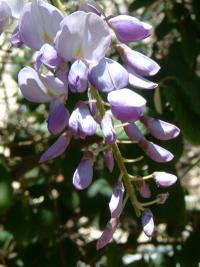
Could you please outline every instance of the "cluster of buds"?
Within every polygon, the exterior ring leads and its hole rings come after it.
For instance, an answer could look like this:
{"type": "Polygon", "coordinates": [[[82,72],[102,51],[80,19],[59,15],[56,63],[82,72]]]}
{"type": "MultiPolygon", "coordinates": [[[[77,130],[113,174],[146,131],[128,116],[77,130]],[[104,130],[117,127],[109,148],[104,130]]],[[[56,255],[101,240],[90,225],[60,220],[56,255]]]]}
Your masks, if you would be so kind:
{"type": "MultiPolygon", "coordinates": [[[[113,191],[109,205],[110,213],[110,219],[105,230],[97,243],[97,249],[104,247],[111,240],[126,202],[129,197],[137,215],[142,217],[142,227],[147,236],[152,236],[154,227],[153,216],[149,208],[144,207],[156,203],[163,203],[168,195],[158,195],[156,200],[146,203],[142,203],[138,201],[135,189],[144,198],[149,198],[151,193],[146,182],[148,178],[153,178],[159,186],[167,187],[175,183],[177,178],[172,174],[161,172],[156,172],[145,177],[139,177],[128,173],[126,164],[129,160],[124,159],[117,144],[118,138],[115,129],[114,120],[119,120],[127,136],[139,146],[149,158],[157,162],[168,162],[174,157],[169,151],[147,140],[134,123],[140,121],[156,139],[167,140],[177,137],[179,130],[176,126],[164,121],[149,117],[144,114],[147,102],[142,96],[134,92],[134,88],[147,90],[156,88],[157,84],[145,78],[156,74],[160,68],[156,62],[144,55],[128,47],[128,43],[142,40],[152,35],[152,26],[128,15],[111,16],[107,17],[95,1],[91,0],[81,2],[77,11],[67,15],[56,7],[42,0],[25,3],[21,10],[17,26],[10,40],[13,45],[18,47],[25,45],[36,52],[35,62],[33,67],[28,66],[21,69],[18,75],[18,83],[24,97],[28,100],[35,103],[49,103],[48,129],[51,134],[57,136],[57,140],[43,153],[40,159],[41,163],[55,158],[65,152],[72,138],[85,138],[96,134],[97,126],[102,130],[105,163],[111,173],[115,163],[119,169],[119,178],[113,191]],[[75,94],[86,94],[89,101],[78,101],[70,115],[67,106],[67,100],[75,94]],[[108,53],[112,43],[111,32],[115,35],[115,45],[112,45],[120,54],[123,60],[123,65],[112,59],[105,57],[108,53]],[[107,102],[102,99],[107,97],[107,102]]],[[[86,188],[92,183],[94,159],[93,150],[89,148],[83,152],[83,156],[72,178],[73,184],[78,191],[86,188]]],[[[12,9],[5,1],[1,1],[0,12],[5,16],[1,16],[0,29],[4,27],[8,18],[12,13],[12,9]]]]}

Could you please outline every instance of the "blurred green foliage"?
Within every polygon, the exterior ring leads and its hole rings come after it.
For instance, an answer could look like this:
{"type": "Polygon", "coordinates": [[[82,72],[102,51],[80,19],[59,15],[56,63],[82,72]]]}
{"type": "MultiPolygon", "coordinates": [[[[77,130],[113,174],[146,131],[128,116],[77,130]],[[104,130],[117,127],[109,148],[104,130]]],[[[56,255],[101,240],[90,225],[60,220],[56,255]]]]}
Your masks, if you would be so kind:
{"type": "MultiPolygon", "coordinates": [[[[200,239],[200,220],[199,211],[189,211],[185,209],[184,192],[179,182],[169,189],[170,196],[165,205],[153,206],[152,210],[155,215],[156,224],[162,223],[167,226],[161,235],[158,230],[150,243],[155,246],[148,247],[142,246],[137,240],[141,233],[140,221],[134,217],[133,210],[130,204],[125,207],[125,211],[120,220],[120,227],[127,235],[127,243],[112,243],[100,252],[95,251],[96,228],[103,230],[109,218],[108,204],[112,190],[117,178],[118,173],[117,166],[111,175],[106,168],[101,155],[96,158],[93,183],[87,191],[77,192],[73,187],[71,181],[73,173],[81,158],[82,154],[81,149],[90,145],[101,139],[100,131],[95,137],[81,141],[73,141],[64,155],[55,160],[39,166],[38,161],[39,155],[54,141],[48,136],[45,119],[47,113],[45,105],[34,105],[19,97],[19,111],[6,129],[1,129],[2,141],[6,140],[5,147],[9,147],[10,159],[1,155],[0,164],[0,260],[4,267],[68,267],[105,266],[112,267],[179,266],[188,267],[199,266],[200,258],[198,247],[200,239]],[[188,223],[192,228],[192,233],[188,233],[188,239],[182,237],[188,223]],[[35,123],[27,122],[30,115],[35,123]],[[88,237],[94,232],[93,238],[88,237]]],[[[147,20],[155,26],[154,40],[151,50],[152,56],[161,66],[161,71],[154,79],[160,84],[156,92],[143,93],[148,100],[149,106],[147,113],[176,124],[181,128],[182,135],[175,140],[159,143],[174,153],[175,159],[169,164],[159,164],[149,160],[144,154],[144,159],[129,168],[137,174],[147,175],[145,166],[148,166],[148,172],[156,171],[166,171],[176,173],[176,163],[179,159],[183,150],[183,139],[195,144],[200,144],[200,75],[199,55],[200,51],[200,7],[199,0],[178,1],[172,0],[165,1],[157,0],[134,0],[129,7],[130,13],[142,19],[147,20]]],[[[30,60],[33,56],[26,50],[24,59],[18,56],[11,58],[13,64],[12,75],[16,79],[18,70],[30,60]]],[[[137,157],[143,153],[135,144],[130,145],[119,145],[124,157],[131,158],[137,157]]],[[[68,108],[72,110],[77,100],[77,96],[73,94],[68,103],[68,108]]],[[[153,193],[152,200],[158,193],[167,191],[150,184],[153,193]]],[[[123,131],[118,133],[121,139],[127,138],[123,131]]],[[[138,46],[141,50],[148,49],[143,43],[138,46]]],[[[155,141],[148,133],[144,132],[150,140],[155,141]]]]}

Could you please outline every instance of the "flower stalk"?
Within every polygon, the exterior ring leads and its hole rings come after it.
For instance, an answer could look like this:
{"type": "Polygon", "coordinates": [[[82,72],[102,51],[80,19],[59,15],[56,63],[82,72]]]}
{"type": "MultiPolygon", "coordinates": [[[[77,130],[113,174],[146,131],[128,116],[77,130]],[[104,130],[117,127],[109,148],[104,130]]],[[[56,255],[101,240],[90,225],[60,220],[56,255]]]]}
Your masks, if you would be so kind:
{"type": "MultiPolygon", "coordinates": [[[[123,175],[123,179],[124,185],[129,196],[132,204],[134,208],[135,212],[137,216],[140,216],[141,213],[140,208],[140,204],[137,199],[134,188],[133,187],[131,183],[129,174],[124,163],[124,160],[122,156],[118,146],[116,142],[115,143],[111,145],[112,151],[115,159],[121,172],[123,175]]],[[[90,86],[90,90],[93,97],[97,102],[96,103],[98,111],[101,117],[103,117],[105,114],[105,109],[101,97],[96,89],[91,85],[90,86]]]]}

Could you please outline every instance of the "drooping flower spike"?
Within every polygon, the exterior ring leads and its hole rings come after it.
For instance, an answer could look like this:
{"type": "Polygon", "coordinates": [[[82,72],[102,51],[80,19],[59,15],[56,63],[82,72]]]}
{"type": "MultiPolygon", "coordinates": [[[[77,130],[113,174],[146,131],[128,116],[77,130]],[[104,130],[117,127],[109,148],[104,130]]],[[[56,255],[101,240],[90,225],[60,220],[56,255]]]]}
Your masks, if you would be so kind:
{"type": "MultiPolygon", "coordinates": [[[[127,199],[129,198],[138,216],[142,215],[142,226],[146,236],[152,236],[154,229],[153,213],[148,209],[143,207],[149,206],[149,202],[141,203],[137,198],[138,192],[143,199],[151,197],[151,192],[144,177],[137,178],[128,172],[127,163],[134,163],[136,159],[124,159],[117,143],[124,142],[134,142],[154,161],[163,163],[172,160],[173,156],[169,151],[147,140],[134,123],[140,121],[154,137],[163,140],[168,140],[178,136],[180,130],[175,126],[166,122],[146,116],[145,111],[147,103],[144,97],[134,92],[130,87],[147,90],[156,88],[157,84],[145,77],[155,75],[160,69],[159,65],[153,60],[142,54],[128,47],[126,43],[140,41],[151,35],[152,27],[148,24],[130,16],[124,15],[107,17],[94,0],[82,0],[78,11],[66,16],[57,8],[43,0],[37,0],[24,4],[29,0],[20,0],[18,6],[19,14],[15,14],[12,7],[18,2],[9,0],[7,7],[4,0],[0,2],[0,33],[11,16],[20,17],[16,28],[9,41],[18,48],[23,44],[37,52],[35,59],[34,69],[30,67],[23,68],[18,75],[18,83],[24,97],[34,103],[43,103],[49,105],[49,114],[47,122],[47,127],[50,133],[58,136],[56,141],[40,156],[40,163],[54,159],[66,151],[72,137],[76,138],[89,139],[101,130],[100,151],[103,149],[104,164],[111,173],[115,165],[119,168],[120,178],[113,190],[109,204],[110,214],[110,219],[96,246],[99,250],[111,241],[127,199]],[[124,66],[108,57],[111,43],[110,29],[114,31],[116,38],[115,47],[123,58],[124,66]],[[68,104],[68,98],[73,98],[75,93],[80,97],[73,109],[69,104],[70,114],[67,108],[68,104]],[[124,130],[129,140],[119,140],[117,128],[124,130]],[[136,194],[133,187],[137,188],[136,194]]],[[[84,154],[76,169],[72,178],[72,183],[77,190],[85,190],[93,181],[93,167],[95,159],[93,149],[97,150],[100,143],[84,148],[84,154]]],[[[165,187],[173,185],[177,179],[175,175],[163,172],[154,171],[150,176],[160,186],[165,187]]],[[[167,199],[168,193],[158,195],[153,203],[162,204],[167,199]]]]}

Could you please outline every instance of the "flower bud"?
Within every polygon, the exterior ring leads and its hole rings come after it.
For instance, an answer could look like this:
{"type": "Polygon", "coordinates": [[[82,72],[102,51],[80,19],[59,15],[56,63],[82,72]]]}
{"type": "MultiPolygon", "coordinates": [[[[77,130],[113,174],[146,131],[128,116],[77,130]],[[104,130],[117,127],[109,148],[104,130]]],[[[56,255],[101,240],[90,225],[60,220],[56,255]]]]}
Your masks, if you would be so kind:
{"type": "Polygon", "coordinates": [[[66,132],[66,133],[62,135],[58,138],[56,142],[45,151],[40,158],[39,162],[41,163],[55,158],[59,156],[64,153],[64,152],[68,146],[70,142],[71,138],[71,134],[70,132],[66,132]]]}
{"type": "Polygon", "coordinates": [[[87,106],[84,102],[80,101],[79,101],[76,106],[69,119],[69,126],[73,133],[73,134],[78,135],[82,138],[85,138],[86,136],[90,136],[95,134],[96,132],[96,123],[95,121],[91,115],[87,106]]]}
{"type": "Polygon", "coordinates": [[[158,185],[162,187],[168,187],[172,185],[177,181],[177,177],[175,175],[165,172],[154,172],[152,175],[158,185]]]}
{"type": "Polygon", "coordinates": [[[22,46],[23,44],[23,40],[22,42],[19,29],[18,25],[14,31],[11,36],[10,41],[12,45],[18,48],[22,46]]]}
{"type": "Polygon", "coordinates": [[[158,194],[156,198],[157,198],[157,203],[160,204],[164,204],[169,196],[169,195],[168,191],[167,193],[158,194]]]}
{"type": "Polygon", "coordinates": [[[93,177],[93,156],[92,152],[88,151],[86,151],[77,168],[74,173],[73,178],[73,184],[77,190],[82,190],[86,188],[91,184],[93,177]]]}
{"type": "Polygon", "coordinates": [[[123,44],[117,44],[116,47],[117,49],[124,59],[126,64],[130,66],[136,73],[142,76],[150,76],[154,75],[159,71],[160,67],[155,61],[144,55],[143,54],[133,50],[128,47],[127,45],[123,44]]]}
{"type": "Polygon", "coordinates": [[[101,129],[102,129],[105,140],[105,143],[108,144],[113,144],[116,140],[116,134],[115,130],[113,126],[113,122],[111,116],[107,114],[105,114],[101,121],[100,126],[101,124],[101,129]]]}
{"type": "Polygon", "coordinates": [[[137,18],[125,15],[118,15],[120,16],[113,17],[108,20],[108,23],[110,26],[114,31],[118,40],[121,42],[125,43],[142,40],[146,38],[151,35],[152,31],[152,26],[146,23],[139,21],[137,18]]]}
{"type": "Polygon", "coordinates": [[[42,64],[44,64],[48,69],[53,71],[57,70],[60,64],[61,60],[61,59],[57,53],[56,49],[51,45],[49,44],[44,44],[40,49],[40,50],[37,55],[35,64],[35,68],[38,72],[41,65],[42,64]]]}
{"type": "Polygon", "coordinates": [[[142,214],[142,226],[143,230],[147,237],[151,237],[153,235],[154,229],[154,224],[153,215],[150,209],[148,209],[148,208],[144,210],[142,214]]]}
{"type": "Polygon", "coordinates": [[[65,106],[63,102],[58,99],[59,100],[55,100],[50,103],[50,110],[48,120],[48,129],[52,134],[56,135],[62,132],[67,125],[68,125],[69,117],[70,116],[69,112],[65,106]]]}
{"type": "Polygon", "coordinates": [[[125,68],[118,63],[111,59],[107,58],[102,58],[98,65],[94,66],[91,70],[89,74],[89,79],[92,85],[96,88],[101,92],[108,92],[126,87],[128,83],[128,79],[129,79],[128,73],[125,68]]]}
{"type": "Polygon", "coordinates": [[[123,89],[119,90],[113,91],[109,93],[107,98],[109,103],[111,104],[111,110],[114,116],[118,119],[124,122],[126,122],[135,121],[139,119],[144,111],[145,107],[146,101],[143,97],[136,93],[128,89],[123,89]]]}
{"type": "Polygon", "coordinates": [[[124,125],[124,130],[127,135],[130,139],[134,141],[138,141],[138,142],[144,139],[145,139],[143,135],[138,128],[134,123],[131,123],[129,124],[125,126],[124,125]]]}
{"type": "Polygon", "coordinates": [[[138,143],[138,144],[151,159],[157,162],[163,163],[166,162],[171,161],[173,158],[174,157],[172,153],[160,146],[146,140],[142,140],[142,141],[138,143]]]}
{"type": "Polygon", "coordinates": [[[119,217],[122,211],[123,207],[123,200],[124,188],[122,182],[118,182],[116,186],[114,187],[112,195],[109,203],[109,207],[111,215],[111,218],[115,218],[119,217]]]}
{"type": "Polygon", "coordinates": [[[135,183],[136,187],[139,192],[141,196],[141,197],[146,198],[150,198],[151,196],[151,192],[148,185],[147,185],[145,181],[141,180],[137,180],[139,181],[135,181],[135,183]]]}
{"type": "Polygon", "coordinates": [[[87,89],[88,81],[88,69],[84,62],[80,60],[76,60],[71,66],[68,76],[69,87],[71,91],[75,93],[79,93],[83,92],[87,89]]]}
{"type": "Polygon", "coordinates": [[[113,154],[111,149],[106,149],[104,152],[104,159],[106,166],[110,172],[111,173],[112,173],[114,166],[114,161],[113,154]]]}
{"type": "Polygon", "coordinates": [[[96,249],[98,250],[102,248],[108,244],[112,239],[114,233],[117,227],[118,223],[118,218],[111,218],[109,222],[107,223],[106,227],[101,236],[97,242],[96,245],[96,249]]]}
{"type": "Polygon", "coordinates": [[[129,74],[129,85],[135,88],[140,89],[153,89],[157,87],[159,85],[146,79],[141,76],[134,71],[130,66],[126,65],[125,67],[129,74]]]}
{"type": "Polygon", "coordinates": [[[153,118],[146,116],[142,116],[140,120],[148,129],[151,134],[158,139],[163,140],[169,140],[175,138],[179,135],[180,131],[180,129],[174,125],[164,121],[153,118]]]}

